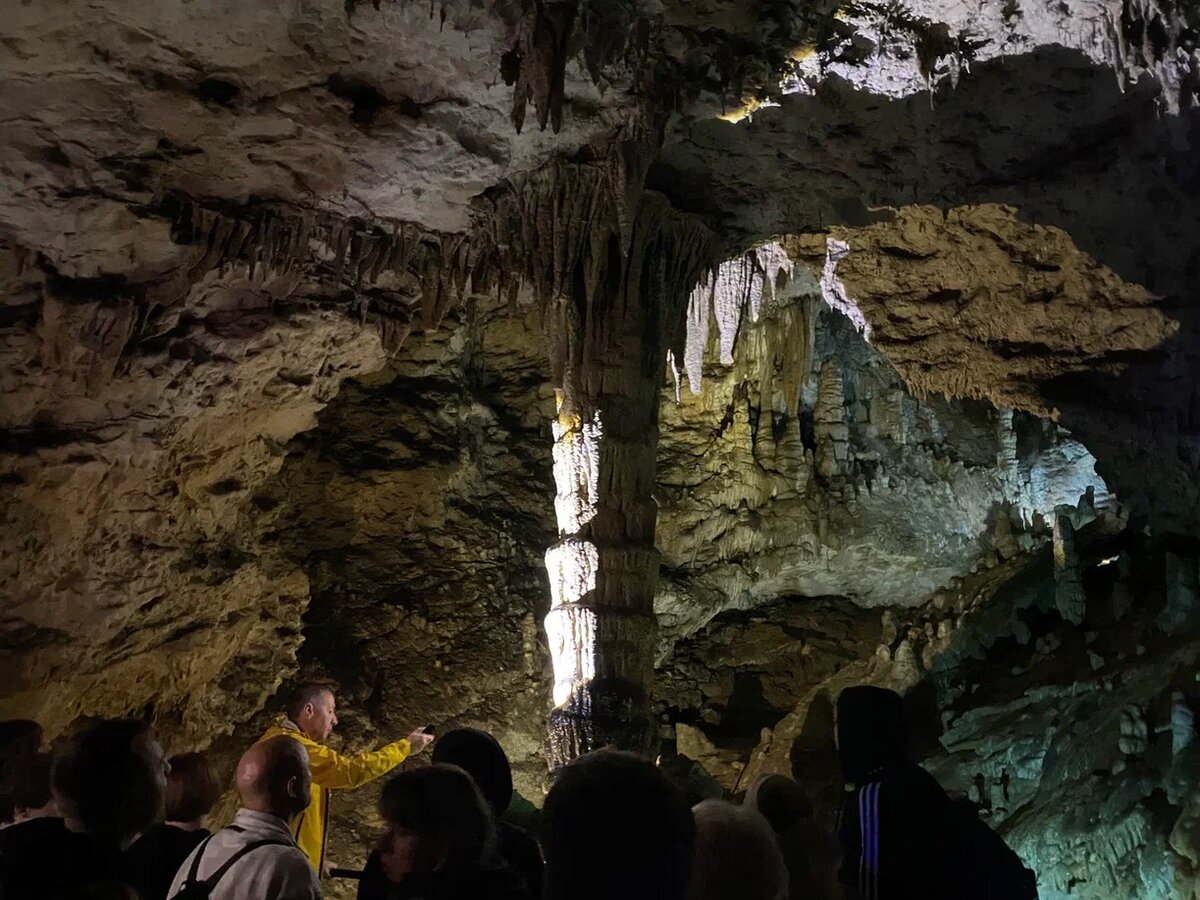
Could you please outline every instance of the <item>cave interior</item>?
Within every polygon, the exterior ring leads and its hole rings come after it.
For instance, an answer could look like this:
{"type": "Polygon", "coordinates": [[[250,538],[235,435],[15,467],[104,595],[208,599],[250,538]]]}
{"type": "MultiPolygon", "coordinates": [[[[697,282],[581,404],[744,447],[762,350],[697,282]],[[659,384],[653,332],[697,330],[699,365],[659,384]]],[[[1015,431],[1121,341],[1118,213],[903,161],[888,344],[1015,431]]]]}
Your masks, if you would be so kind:
{"type": "MultiPolygon", "coordinates": [[[[205,750],[228,763],[271,722],[289,685],[329,679],[339,691],[338,747],[365,749],[426,722],[491,730],[511,755],[523,815],[534,821],[551,768],[602,745],[633,748],[734,798],[763,773],[793,774],[826,811],[840,798],[831,706],[842,687],[869,682],[906,694],[921,762],[953,795],[968,798],[1037,875],[1042,900],[1191,900],[1200,889],[1200,181],[1200,6],[1193,0],[267,0],[253,3],[109,0],[101,4],[10,4],[0,57],[0,718],[36,718],[53,738],[80,715],[148,717],[170,751],[205,750]]],[[[354,861],[377,830],[373,786],[335,798],[333,854],[354,861]]]]}

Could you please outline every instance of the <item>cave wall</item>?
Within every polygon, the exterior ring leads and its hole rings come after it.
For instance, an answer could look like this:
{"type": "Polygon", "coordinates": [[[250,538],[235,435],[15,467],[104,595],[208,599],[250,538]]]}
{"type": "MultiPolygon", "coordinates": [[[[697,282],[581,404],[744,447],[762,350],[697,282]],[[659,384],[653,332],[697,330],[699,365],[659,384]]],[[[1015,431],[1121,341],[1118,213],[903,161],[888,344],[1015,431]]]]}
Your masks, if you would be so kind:
{"type": "Polygon", "coordinates": [[[290,438],[313,425],[317,411],[335,395],[343,379],[383,366],[379,337],[338,313],[272,302],[272,284],[250,284],[238,276],[213,277],[193,287],[187,307],[129,346],[138,311],[119,281],[63,278],[10,247],[6,249],[6,315],[0,337],[5,364],[0,379],[2,499],[5,547],[0,556],[0,585],[4,591],[1,716],[35,716],[52,737],[79,714],[151,713],[169,740],[200,747],[255,711],[295,667],[310,587],[305,572],[261,543],[249,521],[256,490],[278,473],[290,438]]]}

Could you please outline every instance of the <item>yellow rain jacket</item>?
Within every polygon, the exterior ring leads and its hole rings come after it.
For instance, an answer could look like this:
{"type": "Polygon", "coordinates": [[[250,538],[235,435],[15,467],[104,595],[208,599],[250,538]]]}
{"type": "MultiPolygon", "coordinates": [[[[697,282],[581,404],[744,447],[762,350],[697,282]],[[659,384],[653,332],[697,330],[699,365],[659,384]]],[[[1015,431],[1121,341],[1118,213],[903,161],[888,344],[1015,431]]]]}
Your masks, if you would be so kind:
{"type": "Polygon", "coordinates": [[[312,794],[310,806],[291,822],[291,831],[300,849],[307,857],[319,877],[323,876],[324,856],[329,814],[328,803],[330,789],[350,789],[362,786],[386,774],[406,759],[412,753],[409,740],[402,739],[387,745],[378,750],[350,756],[343,755],[308,738],[291,721],[285,720],[280,724],[269,728],[259,741],[283,735],[297,739],[307,749],[312,777],[312,794]]]}

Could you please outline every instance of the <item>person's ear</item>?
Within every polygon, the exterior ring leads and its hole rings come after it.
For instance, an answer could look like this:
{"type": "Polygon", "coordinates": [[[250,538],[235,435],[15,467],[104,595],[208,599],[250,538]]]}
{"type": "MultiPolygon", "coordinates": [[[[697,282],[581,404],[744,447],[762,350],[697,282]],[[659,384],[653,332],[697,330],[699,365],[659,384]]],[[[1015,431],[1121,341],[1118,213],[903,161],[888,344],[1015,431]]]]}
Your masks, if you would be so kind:
{"type": "Polygon", "coordinates": [[[288,797],[298,799],[299,797],[299,780],[297,776],[288,777],[285,787],[286,792],[288,797]]]}

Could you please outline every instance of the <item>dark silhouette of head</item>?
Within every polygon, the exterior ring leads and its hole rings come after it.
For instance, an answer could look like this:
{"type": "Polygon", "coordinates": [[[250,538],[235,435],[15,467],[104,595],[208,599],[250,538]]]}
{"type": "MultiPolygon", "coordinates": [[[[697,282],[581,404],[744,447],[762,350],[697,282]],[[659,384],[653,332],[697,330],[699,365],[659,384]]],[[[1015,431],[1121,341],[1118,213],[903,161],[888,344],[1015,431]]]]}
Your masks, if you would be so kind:
{"type": "Polygon", "coordinates": [[[279,735],[253,745],[242,756],[238,765],[236,779],[239,797],[244,808],[273,815],[281,819],[288,820],[306,809],[311,801],[312,784],[307,752],[299,741],[285,735],[279,735]]]}
{"type": "Polygon", "coordinates": [[[160,817],[164,800],[167,766],[161,747],[147,724],[134,720],[100,720],[83,727],[61,744],[55,754],[51,780],[53,796],[69,829],[88,833],[101,842],[123,849],[142,831],[160,817]]]}
{"type": "Polygon", "coordinates": [[[755,781],[746,795],[745,804],[756,809],[767,821],[776,834],[782,833],[799,821],[811,820],[813,813],[812,803],[804,789],[792,779],[782,775],[772,774],[761,777],[755,781]]]}
{"type": "Polygon", "coordinates": [[[49,753],[32,753],[13,762],[8,775],[5,780],[5,790],[9,794],[14,812],[14,820],[18,822],[44,815],[53,815],[56,811],[52,803],[51,782],[52,758],[49,753]]]}
{"type": "Polygon", "coordinates": [[[204,755],[199,753],[186,753],[173,756],[169,759],[170,770],[167,777],[165,816],[168,822],[187,824],[199,823],[208,815],[220,796],[222,785],[215,770],[204,755]]]}
{"type": "Polygon", "coordinates": [[[450,731],[438,738],[432,750],[432,762],[458,766],[470,775],[494,813],[498,816],[507,810],[511,802],[513,790],[511,767],[505,752],[493,736],[481,730],[470,728],[461,728],[450,731]]]}
{"type": "Polygon", "coordinates": [[[397,882],[412,874],[454,869],[483,860],[494,848],[495,830],[491,812],[479,789],[468,773],[456,766],[440,763],[404,772],[388,781],[381,793],[378,809],[390,828],[380,846],[382,867],[390,881],[397,882]]]}
{"type": "Polygon", "coordinates": [[[696,830],[691,811],[679,789],[652,763],[632,753],[604,750],[583,756],[562,770],[546,799],[542,817],[545,864],[545,900],[681,900],[687,896],[696,830]]]}
{"type": "Polygon", "coordinates": [[[43,735],[41,727],[37,722],[30,720],[9,720],[0,722],[0,822],[11,822],[14,815],[14,805],[9,788],[13,766],[20,760],[37,753],[42,745],[43,735]]]}
{"type": "Polygon", "coordinates": [[[788,873],[770,825],[756,810],[719,800],[705,800],[693,809],[697,833],[689,900],[787,900],[788,873]]]}
{"type": "Polygon", "coordinates": [[[41,726],[35,721],[18,719],[0,722],[0,765],[8,760],[24,757],[40,751],[43,741],[43,732],[41,726]]]}
{"type": "Polygon", "coordinates": [[[867,685],[848,687],[838,697],[836,708],[836,728],[838,752],[844,779],[855,784],[863,784],[873,772],[902,764],[908,759],[903,698],[893,690],[867,685]]]}
{"type": "Polygon", "coordinates": [[[320,742],[326,740],[338,722],[336,714],[336,699],[332,685],[316,683],[308,683],[297,687],[290,696],[285,711],[288,718],[303,733],[312,740],[320,742]]]}

